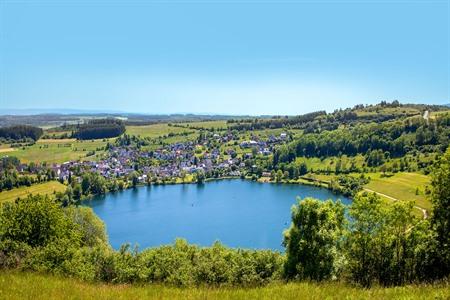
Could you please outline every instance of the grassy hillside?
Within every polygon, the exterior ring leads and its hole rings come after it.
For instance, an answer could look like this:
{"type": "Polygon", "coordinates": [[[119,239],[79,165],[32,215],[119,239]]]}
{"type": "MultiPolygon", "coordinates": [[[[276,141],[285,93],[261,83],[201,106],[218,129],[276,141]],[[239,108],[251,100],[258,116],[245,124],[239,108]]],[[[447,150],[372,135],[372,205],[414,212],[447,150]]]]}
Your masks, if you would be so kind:
{"type": "Polygon", "coordinates": [[[183,126],[188,126],[198,128],[213,129],[224,129],[228,128],[228,125],[226,120],[219,120],[215,121],[208,121],[196,122],[182,123],[183,126]]]}
{"type": "Polygon", "coordinates": [[[418,206],[427,210],[431,210],[431,203],[425,194],[425,187],[430,185],[430,177],[416,173],[397,173],[390,177],[381,177],[379,173],[375,174],[369,174],[371,181],[365,186],[367,188],[400,200],[414,200],[418,206]],[[416,189],[418,193],[416,195],[416,189]]]}
{"type": "Polygon", "coordinates": [[[159,123],[161,124],[156,124],[141,126],[126,126],[126,133],[130,135],[134,135],[142,137],[146,137],[155,138],[161,136],[168,135],[169,133],[180,134],[178,133],[189,132],[193,130],[179,127],[170,126],[166,123],[159,123]]]}
{"type": "Polygon", "coordinates": [[[89,152],[94,151],[97,155],[103,153],[103,148],[107,142],[102,140],[84,141],[78,141],[74,139],[42,139],[32,146],[27,146],[10,150],[12,148],[3,148],[9,150],[0,151],[0,157],[7,156],[15,156],[25,163],[34,162],[40,163],[44,162],[53,163],[60,163],[72,160],[85,159],[94,159],[96,155],[86,156],[89,152]]]}
{"type": "Polygon", "coordinates": [[[302,283],[276,284],[264,287],[246,288],[179,288],[157,285],[113,285],[86,283],[73,279],[67,279],[51,276],[31,273],[9,272],[1,272],[0,277],[0,299],[133,299],[448,299],[450,295],[449,285],[426,285],[386,288],[361,289],[340,283],[325,283],[321,284],[304,282],[302,283]]]}
{"type": "Polygon", "coordinates": [[[56,192],[61,192],[65,190],[66,186],[56,181],[50,181],[52,182],[47,182],[30,186],[30,187],[25,186],[7,191],[0,192],[0,203],[7,201],[12,201],[18,198],[25,198],[30,194],[37,195],[35,194],[50,195],[56,192]]]}

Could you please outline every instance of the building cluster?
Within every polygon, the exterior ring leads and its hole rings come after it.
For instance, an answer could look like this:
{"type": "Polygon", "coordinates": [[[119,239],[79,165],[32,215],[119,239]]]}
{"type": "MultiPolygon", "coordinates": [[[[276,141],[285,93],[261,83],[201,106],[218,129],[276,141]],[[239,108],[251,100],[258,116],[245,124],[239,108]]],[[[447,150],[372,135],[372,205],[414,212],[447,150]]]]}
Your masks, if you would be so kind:
{"type": "Polygon", "coordinates": [[[153,151],[143,150],[130,146],[113,146],[109,147],[106,157],[97,161],[71,161],[51,166],[58,178],[66,180],[74,169],[96,172],[107,178],[124,177],[136,171],[140,174],[139,181],[146,181],[149,177],[166,178],[181,177],[199,172],[218,172],[222,176],[240,176],[242,169],[246,167],[244,161],[258,154],[263,155],[268,155],[272,154],[277,144],[283,143],[286,139],[286,134],[282,133],[279,137],[271,136],[264,141],[253,135],[251,140],[239,142],[239,146],[242,150],[242,156],[238,156],[236,150],[231,147],[225,150],[222,155],[218,147],[211,146],[211,141],[216,141],[221,145],[237,139],[230,133],[221,135],[217,133],[199,143],[191,141],[173,143],[153,151]]]}

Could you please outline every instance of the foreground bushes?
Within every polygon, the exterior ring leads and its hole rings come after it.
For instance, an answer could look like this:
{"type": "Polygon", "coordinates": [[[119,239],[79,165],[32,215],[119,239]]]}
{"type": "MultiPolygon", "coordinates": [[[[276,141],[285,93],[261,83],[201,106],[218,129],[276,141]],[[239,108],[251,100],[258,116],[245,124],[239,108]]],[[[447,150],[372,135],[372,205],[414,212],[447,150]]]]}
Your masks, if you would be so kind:
{"type": "Polygon", "coordinates": [[[212,247],[204,248],[189,244],[183,240],[177,240],[174,245],[147,249],[141,252],[125,244],[119,251],[112,250],[107,243],[104,225],[90,208],[82,207],[78,208],[74,207],[62,208],[59,203],[45,197],[37,196],[4,204],[0,212],[0,267],[5,268],[17,268],[72,276],[88,280],[98,280],[117,283],[148,282],[164,283],[182,286],[195,285],[259,285],[281,279],[284,257],[278,252],[234,249],[227,248],[216,242],[212,247]]]}

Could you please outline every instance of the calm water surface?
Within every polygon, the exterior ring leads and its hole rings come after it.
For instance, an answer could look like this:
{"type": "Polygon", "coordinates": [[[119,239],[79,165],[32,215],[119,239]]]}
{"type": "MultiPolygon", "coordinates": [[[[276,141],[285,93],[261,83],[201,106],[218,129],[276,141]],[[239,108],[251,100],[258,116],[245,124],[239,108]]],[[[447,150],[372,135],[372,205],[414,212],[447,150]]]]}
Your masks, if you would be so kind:
{"type": "Polygon", "coordinates": [[[296,201],[296,197],[313,197],[323,200],[340,198],[344,204],[349,204],[350,200],[342,196],[337,196],[325,189],[303,185],[276,184],[260,183],[236,179],[214,181],[199,185],[194,184],[141,187],[96,197],[86,202],[106,224],[111,245],[117,249],[124,243],[138,244],[141,248],[173,243],[177,237],[185,238],[189,242],[204,246],[210,246],[214,241],[219,240],[224,244],[231,247],[283,250],[282,244],[282,231],[290,225],[291,207],[296,201]]]}

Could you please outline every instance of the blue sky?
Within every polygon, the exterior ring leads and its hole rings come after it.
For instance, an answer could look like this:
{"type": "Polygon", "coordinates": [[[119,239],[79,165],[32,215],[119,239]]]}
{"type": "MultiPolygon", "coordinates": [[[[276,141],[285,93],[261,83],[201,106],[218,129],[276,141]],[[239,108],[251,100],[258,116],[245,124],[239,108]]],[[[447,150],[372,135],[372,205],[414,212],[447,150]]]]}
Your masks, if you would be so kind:
{"type": "Polygon", "coordinates": [[[336,108],[396,99],[402,102],[450,104],[449,4],[448,0],[376,1],[371,0],[321,1],[104,1],[50,1],[0,0],[0,108],[59,108],[109,110],[150,113],[169,113],[274,114],[297,114],[324,109],[330,111],[336,108]]]}

